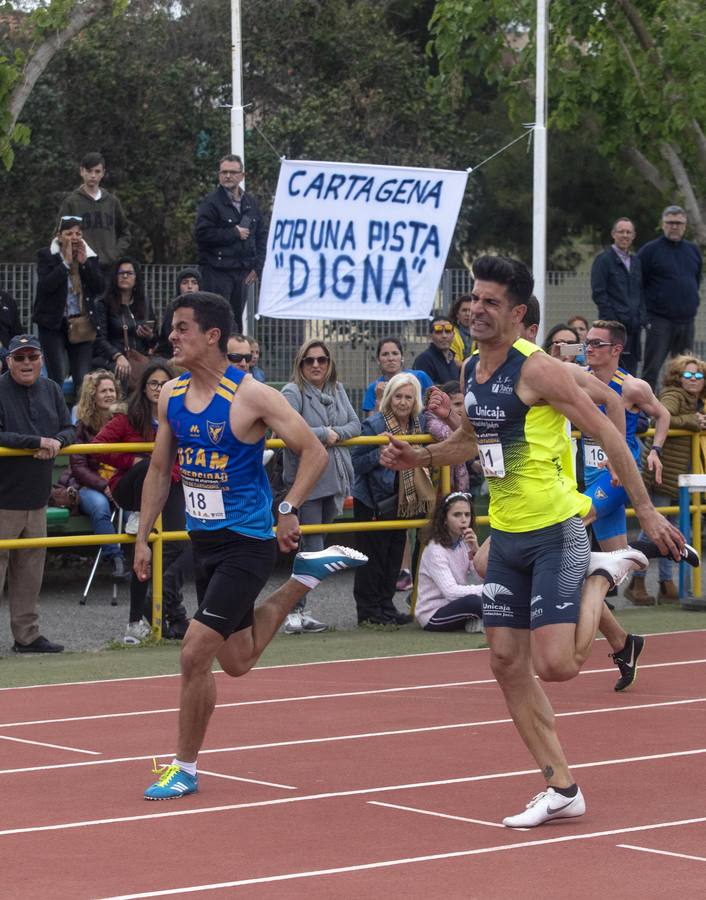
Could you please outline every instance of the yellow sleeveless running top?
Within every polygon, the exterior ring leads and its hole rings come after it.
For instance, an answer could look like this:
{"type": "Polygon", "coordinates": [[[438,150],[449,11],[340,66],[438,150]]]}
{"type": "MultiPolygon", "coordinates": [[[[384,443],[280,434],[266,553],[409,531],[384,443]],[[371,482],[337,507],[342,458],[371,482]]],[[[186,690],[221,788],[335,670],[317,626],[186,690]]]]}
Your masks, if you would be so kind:
{"type": "Polygon", "coordinates": [[[514,393],[525,360],[535,352],[543,352],[540,348],[523,339],[518,339],[513,345],[504,362],[485,383],[479,384],[474,378],[479,356],[470,357],[466,365],[465,408],[477,434],[480,457],[490,490],[489,518],[492,527],[507,532],[526,532],[554,525],[576,515],[583,516],[589,512],[591,504],[590,498],[578,492],[571,460],[571,444],[566,418],[549,405],[528,406],[514,393]]]}

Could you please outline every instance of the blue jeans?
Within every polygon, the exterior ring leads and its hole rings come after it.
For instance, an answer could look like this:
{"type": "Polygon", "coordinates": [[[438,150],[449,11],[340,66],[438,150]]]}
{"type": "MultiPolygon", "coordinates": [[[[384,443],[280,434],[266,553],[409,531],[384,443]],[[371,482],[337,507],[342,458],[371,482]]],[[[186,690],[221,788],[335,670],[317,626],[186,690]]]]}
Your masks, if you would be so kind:
{"type": "MultiPolygon", "coordinates": [[[[108,498],[100,492],[92,488],[82,487],[79,492],[79,507],[82,513],[89,517],[95,534],[101,535],[116,534],[115,529],[111,521],[112,508],[108,498]]],[[[119,544],[107,544],[102,546],[103,558],[111,559],[123,555],[119,544]]]]}

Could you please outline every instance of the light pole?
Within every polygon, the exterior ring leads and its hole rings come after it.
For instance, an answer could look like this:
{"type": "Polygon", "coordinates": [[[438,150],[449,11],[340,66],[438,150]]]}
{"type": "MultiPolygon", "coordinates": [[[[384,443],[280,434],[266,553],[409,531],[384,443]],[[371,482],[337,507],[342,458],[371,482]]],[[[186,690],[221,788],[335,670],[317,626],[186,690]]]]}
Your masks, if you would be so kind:
{"type": "Polygon", "coordinates": [[[545,332],[546,256],[547,182],[546,86],[547,78],[546,46],[547,42],[547,15],[548,0],[537,0],[536,25],[536,55],[535,110],[533,169],[533,243],[532,266],[535,285],[534,290],[540,306],[540,324],[536,342],[541,345],[545,332]]]}

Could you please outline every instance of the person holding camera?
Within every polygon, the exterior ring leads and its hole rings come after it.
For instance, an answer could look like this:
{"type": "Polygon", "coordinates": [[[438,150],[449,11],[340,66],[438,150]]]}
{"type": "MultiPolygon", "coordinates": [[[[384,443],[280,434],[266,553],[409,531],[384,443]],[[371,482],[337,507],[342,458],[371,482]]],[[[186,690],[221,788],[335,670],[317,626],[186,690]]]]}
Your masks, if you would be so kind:
{"type": "Polygon", "coordinates": [[[97,255],[83,239],[80,216],[63,216],[60,220],[54,237],[49,247],[40,249],[38,253],[37,273],[38,277],[33,316],[33,321],[38,325],[39,337],[48,377],[62,387],[65,375],[64,356],[68,355],[70,373],[76,394],[80,390],[84,376],[90,369],[96,326],[94,298],[103,290],[103,280],[97,255]]]}
{"type": "Polygon", "coordinates": [[[146,298],[139,265],[132,257],[124,256],[117,260],[111,271],[107,288],[104,295],[96,302],[96,313],[99,331],[96,343],[96,362],[114,372],[124,388],[133,387],[149,360],[148,355],[155,342],[155,316],[151,302],[146,298]]]}

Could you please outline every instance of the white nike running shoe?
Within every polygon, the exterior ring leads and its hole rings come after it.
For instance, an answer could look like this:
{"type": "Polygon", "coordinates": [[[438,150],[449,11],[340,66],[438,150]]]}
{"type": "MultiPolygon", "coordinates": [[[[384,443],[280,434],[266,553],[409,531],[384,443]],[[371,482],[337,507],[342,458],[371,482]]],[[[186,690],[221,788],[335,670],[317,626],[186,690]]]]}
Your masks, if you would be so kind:
{"type": "Polygon", "coordinates": [[[512,828],[528,828],[535,827],[553,819],[561,818],[578,817],[584,814],[586,809],[585,800],[579,788],[575,797],[569,798],[556,792],[551,786],[544,791],[538,794],[531,800],[524,811],[516,815],[503,818],[503,825],[512,828]]]}
{"type": "Polygon", "coordinates": [[[641,551],[629,547],[624,549],[607,552],[594,552],[590,554],[590,559],[586,577],[593,575],[603,575],[609,582],[611,588],[616,586],[626,579],[629,574],[636,571],[643,571],[647,569],[649,564],[648,559],[641,551]]]}

